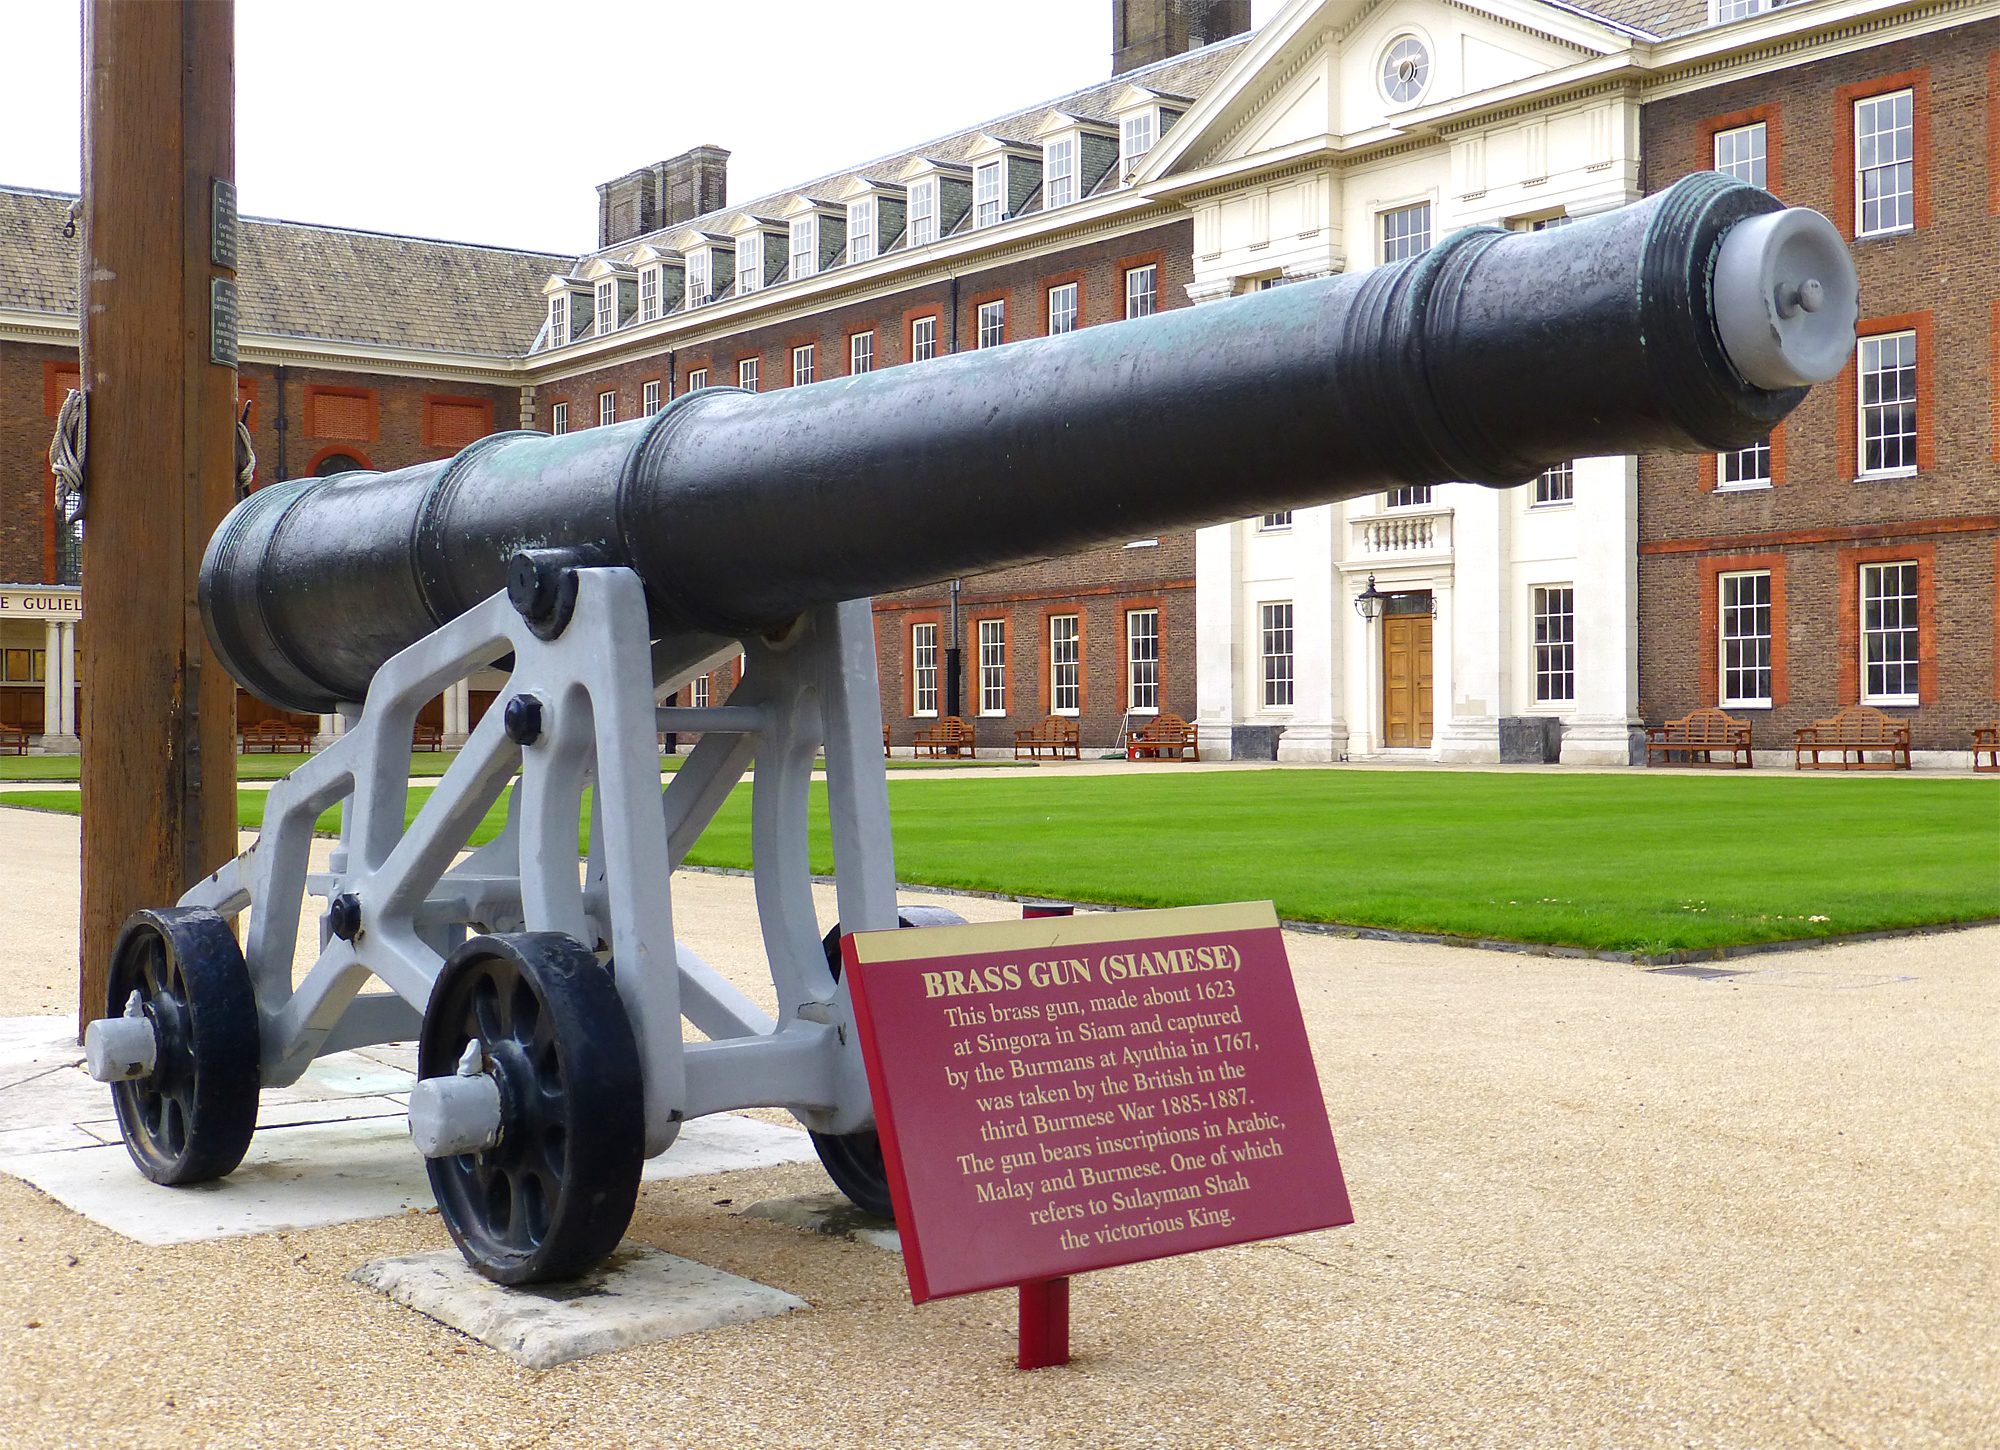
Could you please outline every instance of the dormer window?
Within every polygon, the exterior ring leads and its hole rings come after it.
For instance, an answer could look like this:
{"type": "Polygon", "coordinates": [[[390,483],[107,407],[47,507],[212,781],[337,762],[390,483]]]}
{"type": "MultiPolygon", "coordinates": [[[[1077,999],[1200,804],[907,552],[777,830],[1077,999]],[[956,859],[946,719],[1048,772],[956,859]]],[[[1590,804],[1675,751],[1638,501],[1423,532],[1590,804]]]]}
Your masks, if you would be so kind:
{"type": "Polygon", "coordinates": [[[819,219],[816,213],[793,218],[790,224],[789,279],[798,280],[814,275],[818,271],[819,219]]]}
{"type": "Polygon", "coordinates": [[[877,203],[875,197],[871,195],[849,202],[847,209],[847,261],[851,264],[872,260],[876,254],[877,203]]]}
{"type": "Polygon", "coordinates": [[[740,295],[758,291],[763,284],[764,270],[764,235],[760,232],[752,232],[739,237],[737,256],[737,290],[740,295]]]}
{"type": "Polygon", "coordinates": [[[907,244],[912,247],[930,244],[936,241],[938,236],[938,183],[935,177],[913,182],[908,192],[907,244]]]}
{"type": "Polygon", "coordinates": [[[564,345],[569,341],[569,301],[567,293],[559,293],[549,298],[549,313],[547,346],[552,348],[564,345]]]}
{"type": "Polygon", "coordinates": [[[616,277],[600,280],[595,286],[595,333],[599,336],[607,335],[617,327],[617,303],[618,283],[616,277]]]}
{"type": "Polygon", "coordinates": [[[1005,204],[1002,161],[997,159],[979,164],[974,171],[974,227],[981,228],[994,225],[1005,219],[1005,204]]]}
{"type": "Polygon", "coordinates": [[[662,296],[662,269],[657,266],[650,266],[639,270],[639,320],[643,322],[656,320],[663,315],[662,296]]]}
{"type": "Polygon", "coordinates": [[[1049,141],[1044,148],[1044,210],[1074,203],[1078,196],[1078,139],[1074,134],[1049,141]]]}
{"type": "Polygon", "coordinates": [[[690,251],[686,256],[685,287],[685,305],[690,308],[702,305],[709,297],[711,290],[711,254],[706,248],[690,251]]]}
{"type": "Polygon", "coordinates": [[[1156,107],[1148,107],[1123,117],[1120,128],[1120,159],[1121,173],[1128,176],[1134,171],[1145,154],[1151,150],[1158,140],[1158,116],[1156,107]]]}

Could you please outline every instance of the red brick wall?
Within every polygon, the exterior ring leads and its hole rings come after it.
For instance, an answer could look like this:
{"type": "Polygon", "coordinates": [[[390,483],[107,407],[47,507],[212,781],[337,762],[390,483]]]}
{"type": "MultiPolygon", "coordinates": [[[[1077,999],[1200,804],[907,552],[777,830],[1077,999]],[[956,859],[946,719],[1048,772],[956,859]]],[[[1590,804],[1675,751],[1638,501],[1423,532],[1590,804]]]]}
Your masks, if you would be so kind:
{"type": "Polygon", "coordinates": [[[72,384],[77,362],[73,351],[17,344],[0,344],[0,582],[41,584],[52,579],[53,481],[47,466],[48,449],[64,387],[72,384]]]}
{"type": "Polygon", "coordinates": [[[1650,192],[1711,163],[1714,130],[1764,119],[1773,188],[1786,202],[1819,208],[1853,234],[1853,99],[1908,85],[1914,89],[1916,229],[1851,243],[1862,284],[1862,333],[1914,328],[1919,344],[1918,469],[1913,478],[1857,480],[1855,368],[1814,391],[1780,431],[1777,487],[1740,492],[1716,491],[1713,455],[1649,455],[1640,460],[1640,660],[1642,711],[1654,723],[1716,702],[1716,576],[1741,556],[1764,556],[1772,569],[1783,685],[1771,711],[1750,711],[1759,748],[1784,747],[1793,729],[1856,698],[1860,624],[1854,613],[1860,561],[1906,559],[1920,563],[1921,704],[1890,713],[1911,718],[1918,749],[1964,749],[1999,697],[1995,572],[2000,546],[2000,222],[1995,86],[2000,84],[2000,22],[1986,22],[1653,103],[1643,113],[1644,183],[1650,192]]]}

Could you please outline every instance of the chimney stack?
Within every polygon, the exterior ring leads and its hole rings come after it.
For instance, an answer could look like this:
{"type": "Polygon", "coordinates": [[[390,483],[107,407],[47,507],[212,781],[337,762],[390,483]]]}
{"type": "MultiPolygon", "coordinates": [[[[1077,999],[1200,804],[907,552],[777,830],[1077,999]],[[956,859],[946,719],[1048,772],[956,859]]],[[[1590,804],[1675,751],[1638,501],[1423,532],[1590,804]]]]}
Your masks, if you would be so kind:
{"type": "Polygon", "coordinates": [[[1250,0],[1113,0],[1113,76],[1249,31],[1251,27],[1250,0]]]}
{"type": "Polygon", "coordinates": [[[605,248],[727,206],[726,180],[728,152],[718,147],[703,145],[599,185],[599,248],[605,248]]]}

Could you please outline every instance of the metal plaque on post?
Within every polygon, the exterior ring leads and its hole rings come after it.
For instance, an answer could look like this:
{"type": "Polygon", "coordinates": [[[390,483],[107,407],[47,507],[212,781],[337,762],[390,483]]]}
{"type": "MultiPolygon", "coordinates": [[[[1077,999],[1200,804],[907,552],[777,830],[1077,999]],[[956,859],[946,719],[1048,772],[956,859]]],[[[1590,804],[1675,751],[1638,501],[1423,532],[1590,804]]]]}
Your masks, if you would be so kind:
{"type": "Polygon", "coordinates": [[[238,235],[237,191],[233,182],[215,178],[212,183],[211,232],[211,264],[234,271],[238,268],[238,235]]]}
{"type": "Polygon", "coordinates": [[[238,366],[238,302],[237,287],[234,279],[218,278],[211,279],[211,362],[231,368],[238,366]]]}

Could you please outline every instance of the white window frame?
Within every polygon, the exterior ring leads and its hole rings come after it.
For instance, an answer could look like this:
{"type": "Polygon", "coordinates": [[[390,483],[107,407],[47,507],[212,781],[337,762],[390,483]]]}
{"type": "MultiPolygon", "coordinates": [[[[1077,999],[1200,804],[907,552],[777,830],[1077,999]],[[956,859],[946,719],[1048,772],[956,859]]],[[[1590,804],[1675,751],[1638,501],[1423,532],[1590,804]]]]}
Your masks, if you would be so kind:
{"type": "Polygon", "coordinates": [[[1405,485],[1386,491],[1382,496],[1382,508],[1387,509],[1430,507],[1433,501],[1433,485],[1405,485]]]}
{"type": "Polygon", "coordinates": [[[1143,158],[1159,142],[1158,107],[1147,107],[1123,116],[1120,121],[1120,175],[1128,179],[1143,158]]]}
{"type": "Polygon", "coordinates": [[[691,393],[706,389],[708,385],[708,368],[700,368],[689,371],[687,382],[687,391],[691,393]]]}
{"type": "Polygon", "coordinates": [[[1129,319],[1154,315],[1158,309],[1158,265],[1149,263],[1127,269],[1124,274],[1124,316],[1129,319]]]}
{"type": "Polygon", "coordinates": [[[547,346],[551,348],[564,345],[569,341],[569,297],[567,293],[558,293],[549,298],[549,338],[547,346]]]}
{"type": "Polygon", "coordinates": [[[1079,156],[1081,140],[1073,133],[1053,138],[1044,144],[1044,181],[1043,210],[1073,204],[1080,196],[1079,156]]]}
{"type": "Polygon", "coordinates": [[[997,158],[979,163],[974,167],[973,181],[974,209],[974,228],[982,228],[992,226],[1006,220],[1006,195],[1004,158],[997,158]]]}
{"type": "Polygon", "coordinates": [[[760,391],[760,357],[754,356],[738,360],[738,387],[754,392],[760,391]]]}
{"type": "Polygon", "coordinates": [[[1908,477],[1917,473],[1916,457],[1922,380],[1919,375],[1919,350],[1914,329],[1865,336],[1857,340],[1856,363],[1857,477],[1874,479],[1908,477]],[[1895,437],[1895,455],[1909,460],[1872,468],[1868,467],[1871,423],[1885,425],[1906,404],[1910,426],[1906,432],[1899,427],[1894,435],[1884,431],[1874,436],[1887,456],[1889,438],[1895,437]],[[1876,380],[1879,394],[1882,379],[1894,377],[1896,396],[1869,401],[1870,379],[1876,380]],[[1896,359],[1891,367],[1881,366],[1886,344],[1896,343],[1896,359]],[[1907,343],[1907,367],[1900,361],[1907,343]],[[1907,393],[1902,381],[1907,372],[1907,393]]]}
{"type": "Polygon", "coordinates": [[[1293,527],[1294,512],[1290,510],[1260,515],[1256,525],[1258,532],[1289,532],[1293,527]]]}
{"type": "Polygon", "coordinates": [[[1531,507],[1544,508],[1568,506],[1574,503],[1575,464],[1573,459],[1549,467],[1536,477],[1531,496],[1531,507]]]}
{"type": "Polygon", "coordinates": [[[1432,203],[1428,199],[1379,211],[1377,232],[1381,262],[1385,265],[1417,257],[1430,248],[1432,233],[1432,203]]]}
{"type": "Polygon", "coordinates": [[[1734,708],[1768,708],[1772,706],[1774,600],[1772,575],[1770,570],[1744,570],[1717,574],[1717,674],[1719,705],[1734,708]],[[1762,601],[1742,595],[1746,585],[1762,579],[1762,601]],[[1736,688],[1745,680],[1764,686],[1761,691],[1736,688]]]}
{"type": "Polygon", "coordinates": [[[928,177],[912,183],[907,192],[906,245],[912,247],[933,244],[939,236],[939,185],[937,177],[928,177]]]}
{"type": "Polygon", "coordinates": [[[1575,701],[1576,662],[1575,651],[1575,590],[1573,584],[1533,585],[1530,598],[1532,669],[1535,685],[1535,704],[1539,707],[1573,705],[1575,701]]]}
{"type": "Polygon", "coordinates": [[[912,716],[934,718],[939,715],[939,681],[938,626],[934,621],[912,624],[910,654],[912,689],[912,716]]]}
{"type": "Polygon", "coordinates": [[[658,266],[648,266],[640,270],[638,288],[639,310],[639,320],[643,322],[655,320],[662,315],[660,294],[664,270],[658,266]]]}
{"type": "Polygon", "coordinates": [[[1160,707],[1161,659],[1159,613],[1157,607],[1126,611],[1126,706],[1129,714],[1158,714],[1160,707]]]}
{"type": "Polygon", "coordinates": [[[1266,710],[1288,710],[1294,707],[1296,686],[1295,661],[1296,642],[1293,602],[1288,600],[1260,602],[1258,607],[1262,708],[1266,710]]]}
{"type": "Polygon", "coordinates": [[[1853,101],[1854,159],[1854,224],[1856,237],[1891,235],[1915,229],[1915,173],[1914,90],[1904,88],[1853,101]],[[1868,194],[1871,179],[1885,179],[1889,188],[1871,199],[1868,194]],[[1868,225],[1869,208],[1875,208],[1875,225],[1868,225]],[[1887,111],[1887,125],[1875,124],[1887,111]],[[1883,160],[1886,137],[1888,159],[1883,160]]]}
{"type": "Polygon", "coordinates": [[[811,385],[816,379],[816,344],[796,345],[792,350],[791,387],[811,385]]]}
{"type": "Polygon", "coordinates": [[[911,362],[929,360],[936,356],[937,319],[934,315],[911,319],[910,355],[911,362]]]}
{"type": "Polygon", "coordinates": [[[552,405],[551,424],[551,436],[559,436],[566,434],[568,430],[568,402],[559,400],[552,405]]]}
{"type": "Polygon", "coordinates": [[[737,266],[735,274],[735,287],[739,296],[762,289],[764,270],[764,235],[760,232],[751,232],[739,238],[737,250],[737,266]]]}
{"type": "Polygon", "coordinates": [[[871,194],[849,202],[847,208],[847,260],[850,265],[872,260],[877,254],[876,224],[877,216],[877,205],[875,196],[871,194]]]}
{"type": "Polygon", "coordinates": [[[1768,155],[1768,130],[1766,121],[1757,121],[1715,132],[1712,139],[1712,156],[1713,170],[1737,180],[1762,188],[1766,186],[1768,155]]]}
{"type": "Polygon", "coordinates": [[[661,409],[661,380],[645,380],[642,385],[642,416],[653,416],[661,409]]]}
{"type": "Polygon", "coordinates": [[[979,304],[977,311],[976,330],[976,346],[981,349],[1003,344],[1005,340],[1006,304],[1003,298],[979,304]]]}
{"type": "Polygon", "coordinates": [[[617,422],[617,393],[614,389],[598,393],[598,426],[607,426],[617,422]]]}
{"type": "Polygon", "coordinates": [[[976,633],[978,653],[979,711],[981,717],[1002,717],[1007,714],[1006,685],[1006,622],[1004,618],[988,618],[977,621],[976,633]]]}
{"type": "Polygon", "coordinates": [[[706,674],[701,674],[689,681],[689,705],[693,708],[707,708],[710,703],[710,677],[706,674]]]}
{"type": "Polygon", "coordinates": [[[595,335],[604,336],[617,329],[617,302],[618,282],[615,277],[602,280],[595,284],[594,297],[594,313],[595,335]]]}
{"type": "Polygon", "coordinates": [[[1048,336],[1062,335],[1074,331],[1078,325],[1080,289],[1077,283],[1072,282],[1050,287],[1048,295],[1048,336]]]}
{"type": "Polygon", "coordinates": [[[1080,716],[1082,675],[1080,614],[1059,614],[1048,617],[1048,634],[1051,714],[1067,716],[1080,716]]]}
{"type": "Polygon", "coordinates": [[[1859,661],[1861,676],[1861,703],[1872,705],[1909,706],[1920,705],[1921,623],[1920,605],[1921,571],[1915,559],[1861,564],[1857,586],[1859,601],[1859,661]],[[1883,686],[1891,682],[1887,672],[1894,670],[1907,690],[1876,689],[1879,669],[1883,686]],[[1897,571],[1897,592],[1891,597],[1881,589],[1889,570],[1897,571]],[[1892,597],[1896,600],[1895,622],[1886,622],[1883,606],[1892,597]],[[1883,647],[1880,662],[1871,659],[1871,646],[1879,641],[1883,647]],[[1887,647],[1892,639],[1896,642],[1896,659],[1890,660],[1887,647]],[[1877,586],[1871,595],[1871,581],[1877,586]]]}
{"type": "Polygon", "coordinates": [[[795,281],[811,277],[818,272],[819,228],[819,217],[816,212],[792,218],[789,225],[788,278],[795,281]]]}
{"type": "Polygon", "coordinates": [[[712,255],[708,248],[699,248],[686,253],[685,265],[684,306],[689,309],[701,306],[708,300],[712,287],[712,255]]]}
{"type": "Polygon", "coordinates": [[[1716,458],[1716,491],[1721,492],[1751,491],[1770,488],[1773,484],[1771,439],[1768,434],[1762,441],[1743,448],[1719,454],[1716,458]]]}
{"type": "Polygon", "coordinates": [[[874,344],[875,336],[872,330],[850,335],[850,375],[859,375],[874,371],[874,344]]]}

